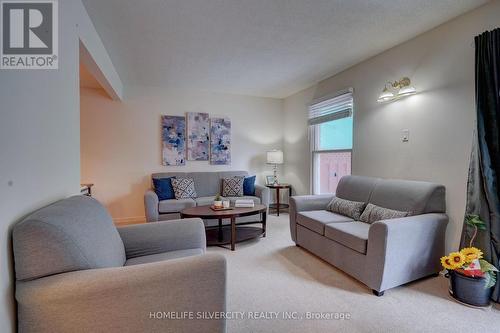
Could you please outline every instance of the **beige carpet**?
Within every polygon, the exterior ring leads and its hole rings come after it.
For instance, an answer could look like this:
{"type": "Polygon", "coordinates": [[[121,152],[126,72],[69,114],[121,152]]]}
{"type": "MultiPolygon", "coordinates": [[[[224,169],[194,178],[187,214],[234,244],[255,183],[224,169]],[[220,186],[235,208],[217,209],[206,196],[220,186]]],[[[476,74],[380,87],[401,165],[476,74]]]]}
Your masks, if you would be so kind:
{"type": "Polygon", "coordinates": [[[447,293],[448,280],[443,277],[430,278],[387,291],[383,297],[373,296],[370,289],[313,255],[294,245],[289,237],[288,215],[284,214],[279,217],[269,216],[267,237],[258,240],[237,244],[235,252],[211,246],[208,251],[224,254],[228,263],[228,311],[242,311],[244,319],[228,320],[228,332],[414,332],[500,332],[500,308],[497,304],[489,309],[474,309],[459,304],[450,299],[447,293]],[[294,317],[306,316],[308,312],[340,313],[349,313],[350,320],[320,319],[282,319],[287,314],[294,317]],[[261,318],[272,314],[262,311],[275,312],[272,319],[261,318]],[[255,319],[250,318],[249,312],[258,312],[252,315],[255,319]]]}

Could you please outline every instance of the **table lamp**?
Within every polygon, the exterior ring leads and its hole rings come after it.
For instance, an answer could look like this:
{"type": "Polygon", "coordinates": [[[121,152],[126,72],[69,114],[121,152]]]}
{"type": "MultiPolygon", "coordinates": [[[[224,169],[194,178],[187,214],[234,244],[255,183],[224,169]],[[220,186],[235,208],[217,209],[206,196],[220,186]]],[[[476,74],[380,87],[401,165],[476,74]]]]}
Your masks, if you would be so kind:
{"type": "Polygon", "coordinates": [[[267,152],[267,164],[269,164],[273,165],[274,179],[274,184],[279,184],[277,175],[278,171],[277,168],[278,164],[283,164],[284,159],[283,156],[283,152],[280,150],[272,150],[267,152]]]}

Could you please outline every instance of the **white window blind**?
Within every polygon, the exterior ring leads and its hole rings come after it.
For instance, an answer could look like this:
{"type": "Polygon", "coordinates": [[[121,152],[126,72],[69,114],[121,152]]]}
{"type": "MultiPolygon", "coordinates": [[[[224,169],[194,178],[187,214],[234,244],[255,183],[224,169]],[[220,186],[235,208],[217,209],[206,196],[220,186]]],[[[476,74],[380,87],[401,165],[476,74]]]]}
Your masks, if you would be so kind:
{"type": "Polygon", "coordinates": [[[337,93],[332,96],[327,96],[312,102],[309,107],[309,117],[308,121],[309,125],[315,125],[334,120],[351,117],[353,112],[353,90],[351,88],[337,93]]]}

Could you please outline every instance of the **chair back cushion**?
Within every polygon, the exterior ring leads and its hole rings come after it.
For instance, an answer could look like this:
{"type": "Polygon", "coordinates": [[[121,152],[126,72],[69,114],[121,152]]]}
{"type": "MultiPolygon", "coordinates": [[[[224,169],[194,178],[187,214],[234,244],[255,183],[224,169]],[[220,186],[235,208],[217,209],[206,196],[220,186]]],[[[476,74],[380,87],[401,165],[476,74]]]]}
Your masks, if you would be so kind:
{"type": "Polygon", "coordinates": [[[382,207],[405,212],[409,212],[413,215],[418,215],[426,213],[445,213],[446,209],[445,198],[445,186],[428,182],[392,179],[381,179],[376,185],[370,197],[369,203],[382,207]]]}
{"type": "Polygon", "coordinates": [[[87,196],[75,196],[59,201],[35,212],[13,226],[13,244],[16,278],[18,280],[30,280],[50,275],[72,271],[99,268],[123,266],[126,260],[123,242],[106,209],[96,200],[87,196]]]}

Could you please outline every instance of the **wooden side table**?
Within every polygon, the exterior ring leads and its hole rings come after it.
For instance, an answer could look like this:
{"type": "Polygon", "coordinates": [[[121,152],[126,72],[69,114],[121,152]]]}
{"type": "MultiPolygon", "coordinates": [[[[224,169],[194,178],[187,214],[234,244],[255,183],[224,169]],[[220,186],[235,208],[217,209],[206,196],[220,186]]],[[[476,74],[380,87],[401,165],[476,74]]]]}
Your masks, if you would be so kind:
{"type": "Polygon", "coordinates": [[[278,217],[280,213],[280,209],[282,209],[289,208],[289,204],[281,203],[280,202],[280,190],[283,189],[288,189],[289,195],[289,199],[292,195],[292,186],[289,184],[269,184],[265,186],[267,187],[276,190],[276,203],[273,203],[269,205],[270,210],[271,209],[275,209],[278,217]]]}

